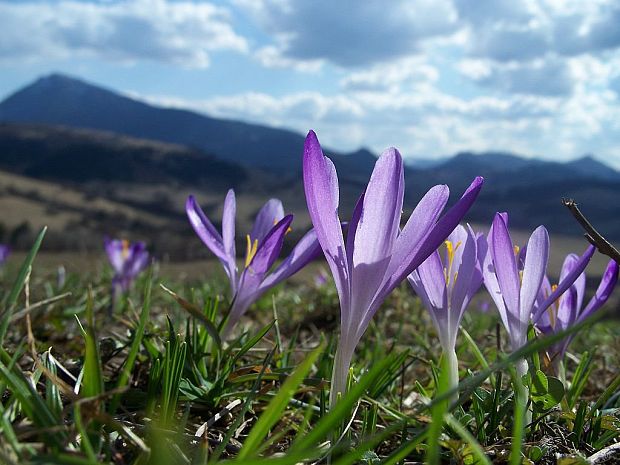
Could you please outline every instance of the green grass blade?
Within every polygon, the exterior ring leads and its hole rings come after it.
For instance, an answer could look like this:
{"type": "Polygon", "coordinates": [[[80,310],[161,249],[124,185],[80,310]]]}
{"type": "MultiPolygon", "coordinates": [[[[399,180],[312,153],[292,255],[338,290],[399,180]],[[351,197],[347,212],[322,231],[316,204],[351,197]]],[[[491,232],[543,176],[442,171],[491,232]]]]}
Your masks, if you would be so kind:
{"type": "Polygon", "coordinates": [[[448,426],[454,430],[461,438],[465,442],[468,444],[475,459],[477,464],[484,465],[492,465],[492,463],[487,456],[481,446],[471,433],[452,415],[448,413],[445,415],[444,420],[448,426]]]}
{"type": "Polygon", "coordinates": [[[293,443],[291,447],[291,451],[309,449],[316,446],[323,439],[330,436],[337,427],[347,420],[353,406],[375,382],[378,379],[382,376],[385,370],[393,361],[396,356],[392,353],[373,366],[369,372],[362,376],[360,380],[352,386],[351,390],[345,394],[327,414],[321,418],[308,434],[293,443]]]}
{"type": "MultiPolygon", "coordinates": [[[[426,457],[426,463],[430,465],[436,465],[440,463],[440,436],[443,428],[444,420],[450,406],[449,398],[444,398],[443,400],[435,403],[431,409],[432,420],[430,426],[428,436],[428,441],[426,457]]],[[[448,358],[444,353],[441,363],[441,372],[438,379],[437,394],[439,396],[451,390],[450,381],[450,368],[448,358]]]]}
{"type": "Polygon", "coordinates": [[[280,418],[283,412],[299,386],[307,375],[324,347],[320,345],[308,355],[298,367],[286,380],[276,395],[271,401],[261,416],[248,435],[238,456],[240,460],[247,457],[257,450],[261,442],[267,435],[272,427],[280,418]]]}
{"type": "Polygon", "coordinates": [[[597,400],[593,406],[592,405],[591,411],[596,411],[603,407],[608,400],[612,397],[620,387],[620,374],[618,374],[597,400]]]}
{"type": "Polygon", "coordinates": [[[5,336],[8,329],[12,314],[19,295],[21,292],[28,276],[33,262],[40,247],[48,227],[44,227],[38,235],[32,248],[22,264],[16,280],[10,292],[0,319],[0,347],[3,346],[5,336]]]}
{"type": "Polygon", "coordinates": [[[104,387],[100,353],[99,352],[99,346],[94,326],[93,301],[92,290],[89,291],[86,310],[87,316],[87,325],[84,329],[85,348],[84,365],[83,369],[84,373],[81,386],[80,393],[83,397],[96,397],[100,395],[104,392],[104,387]]]}
{"type": "Polygon", "coordinates": [[[522,461],[522,456],[523,444],[525,433],[525,421],[528,398],[527,389],[520,377],[512,367],[510,371],[514,388],[514,405],[513,428],[511,449],[509,461],[510,465],[521,465],[522,461]]]}
{"type": "MultiPolygon", "coordinates": [[[[275,322],[272,321],[261,329],[254,336],[247,340],[234,356],[231,364],[233,365],[246,353],[260,341],[273,326],[275,322]]],[[[235,345],[231,345],[228,350],[232,350],[235,345]]]]}
{"type": "Polygon", "coordinates": [[[259,374],[244,402],[244,403],[234,422],[230,425],[226,434],[212,456],[213,463],[217,462],[217,461],[232,437],[236,429],[239,427],[243,420],[253,401],[260,390],[263,375],[271,362],[276,350],[275,346],[267,355],[264,360],[259,374]]]}
{"type": "Polygon", "coordinates": [[[209,334],[215,342],[218,348],[222,348],[222,342],[217,328],[200,309],[190,302],[184,299],[174,292],[162,284],[159,286],[167,293],[185,310],[193,317],[202,323],[209,334]]]}
{"type": "MultiPolygon", "coordinates": [[[[130,350],[117,382],[117,389],[122,389],[126,387],[129,381],[130,376],[141,345],[144,333],[145,327],[149,317],[151,304],[152,280],[153,268],[149,267],[147,278],[146,287],[144,293],[144,300],[138,324],[136,328],[130,350]]],[[[116,410],[120,401],[121,395],[117,393],[112,399],[109,410],[112,415],[116,410]]]]}

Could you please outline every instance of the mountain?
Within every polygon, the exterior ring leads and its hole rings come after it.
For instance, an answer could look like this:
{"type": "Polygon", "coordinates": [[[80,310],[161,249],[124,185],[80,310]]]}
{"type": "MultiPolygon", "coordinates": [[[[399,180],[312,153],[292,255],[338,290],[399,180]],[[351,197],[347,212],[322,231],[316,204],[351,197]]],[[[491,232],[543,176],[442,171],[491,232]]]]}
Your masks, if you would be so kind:
{"type": "Polygon", "coordinates": [[[566,163],[567,166],[577,170],[583,174],[586,174],[597,178],[611,180],[616,180],[620,177],[620,173],[612,168],[596,159],[591,155],[586,155],[578,159],[566,163]]]}
{"type": "MultiPolygon", "coordinates": [[[[187,110],[163,108],[150,105],[74,78],[59,74],[53,74],[41,78],[13,94],[0,103],[0,121],[15,122],[40,123],[109,131],[130,136],[189,146],[214,154],[227,161],[265,169],[277,173],[298,176],[301,171],[301,160],[304,137],[292,131],[236,121],[215,118],[187,110]]],[[[365,158],[354,163],[349,163],[351,171],[347,173],[353,177],[370,171],[375,161],[365,158]]],[[[330,151],[334,158],[349,162],[345,155],[330,151]]]]}
{"type": "MultiPolygon", "coordinates": [[[[309,223],[300,175],[304,136],[290,131],[210,117],[187,111],[158,108],[66,76],[52,75],[41,79],[0,102],[0,121],[14,121],[0,125],[0,170],[78,190],[88,199],[100,198],[118,205],[128,205],[145,214],[163,216],[176,223],[173,230],[184,230],[183,203],[188,193],[195,193],[207,201],[205,208],[218,218],[221,202],[228,187],[235,187],[245,222],[249,222],[268,197],[281,197],[287,211],[296,213],[294,234],[303,232],[309,223]]],[[[620,174],[589,155],[568,164],[521,157],[505,152],[461,152],[453,157],[433,163],[412,164],[405,168],[405,211],[410,211],[429,187],[438,184],[449,184],[453,202],[477,175],[485,176],[485,186],[466,220],[489,225],[495,211],[510,211],[512,225],[526,231],[544,223],[553,232],[576,235],[581,234],[580,228],[561,205],[562,196],[575,198],[593,224],[611,239],[620,239],[620,212],[615,200],[620,189],[620,174]]],[[[365,187],[376,158],[370,150],[365,149],[346,155],[326,149],[337,168],[340,182],[340,210],[342,219],[349,217],[356,200],[365,187]]],[[[117,224],[129,232],[133,220],[108,222],[108,213],[101,213],[102,222],[86,213],[83,220],[93,232],[117,224]]],[[[42,195],[36,212],[60,209],[42,195]]],[[[17,205],[29,195],[27,190],[21,189],[17,205]]],[[[160,234],[144,226],[144,234],[160,234]]]]}

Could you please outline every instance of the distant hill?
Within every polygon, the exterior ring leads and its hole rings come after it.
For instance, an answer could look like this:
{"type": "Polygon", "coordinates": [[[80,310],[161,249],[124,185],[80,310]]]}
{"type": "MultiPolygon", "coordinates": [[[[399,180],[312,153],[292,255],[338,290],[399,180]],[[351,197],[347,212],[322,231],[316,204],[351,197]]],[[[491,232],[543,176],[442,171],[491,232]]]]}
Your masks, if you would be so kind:
{"type": "MultiPolygon", "coordinates": [[[[237,188],[248,184],[250,175],[247,168],[234,164],[185,146],[129,137],[100,131],[41,125],[21,125],[0,123],[0,169],[36,178],[82,184],[94,181],[109,181],[130,183],[180,185],[191,187],[209,185],[214,190],[232,187],[237,188]]],[[[254,185],[259,184],[262,180],[260,172],[252,174],[254,185]]]]}
{"type": "MultiPolygon", "coordinates": [[[[53,74],[41,78],[11,95],[0,103],[0,121],[38,123],[104,130],[135,137],[185,145],[213,154],[228,161],[266,169],[277,173],[298,176],[301,171],[301,160],[304,136],[291,131],[236,121],[216,118],[185,110],[156,107],[74,78],[59,74],[53,74]]],[[[366,158],[348,164],[348,175],[354,177],[371,169],[375,161],[366,158]]],[[[343,155],[329,151],[337,160],[343,155]]],[[[343,162],[350,161],[343,156],[343,162]]]]}

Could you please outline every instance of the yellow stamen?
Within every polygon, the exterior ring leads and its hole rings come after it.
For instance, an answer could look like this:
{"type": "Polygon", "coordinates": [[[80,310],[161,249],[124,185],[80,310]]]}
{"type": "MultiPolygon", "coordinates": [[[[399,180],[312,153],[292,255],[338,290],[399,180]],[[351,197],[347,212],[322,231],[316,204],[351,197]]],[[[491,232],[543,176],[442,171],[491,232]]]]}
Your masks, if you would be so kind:
{"type": "Polygon", "coordinates": [[[129,255],[129,241],[127,240],[123,240],[121,241],[122,247],[122,253],[121,251],[122,257],[123,259],[127,259],[129,255]]]}
{"type": "Polygon", "coordinates": [[[514,245],[513,249],[514,251],[515,256],[519,256],[518,255],[520,251],[520,247],[518,245],[514,245]]]}
{"type": "MultiPolygon", "coordinates": [[[[552,328],[555,329],[556,324],[557,320],[557,314],[559,307],[559,299],[551,305],[549,307],[547,311],[548,311],[550,323],[552,328]]],[[[551,293],[552,293],[556,290],[558,286],[556,285],[552,285],[551,288],[551,293]]]]}
{"type": "MultiPolygon", "coordinates": [[[[452,241],[446,240],[445,243],[447,251],[448,261],[444,270],[444,275],[447,285],[449,282],[449,278],[450,276],[454,258],[454,254],[461,244],[461,241],[459,241],[455,244],[452,243],[452,241]]],[[[455,273],[453,279],[456,280],[457,273],[455,273]]]]}
{"type": "Polygon", "coordinates": [[[245,236],[247,241],[246,253],[245,268],[249,267],[250,264],[256,253],[258,244],[258,239],[255,239],[252,243],[252,241],[249,234],[245,236]]]}

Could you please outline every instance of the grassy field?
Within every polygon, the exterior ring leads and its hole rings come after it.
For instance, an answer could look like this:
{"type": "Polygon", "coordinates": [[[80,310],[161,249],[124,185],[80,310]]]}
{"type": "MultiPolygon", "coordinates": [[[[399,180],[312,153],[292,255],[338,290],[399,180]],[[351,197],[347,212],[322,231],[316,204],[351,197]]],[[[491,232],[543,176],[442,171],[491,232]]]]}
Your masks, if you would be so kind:
{"type": "MultiPolygon", "coordinates": [[[[482,294],[465,314],[457,345],[461,383],[458,392],[448,392],[442,374],[438,338],[427,311],[406,285],[396,289],[378,312],[357,349],[350,375],[350,390],[333,407],[328,405],[329,382],[338,332],[339,306],[333,282],[317,285],[313,278],[324,265],[314,264],[301,275],[265,294],[250,310],[228,340],[222,341],[217,331],[230,304],[227,284],[215,261],[172,263],[162,260],[136,281],[130,292],[112,307],[110,288],[112,274],[102,255],[41,253],[38,257],[15,254],[0,276],[2,307],[0,322],[0,463],[141,464],[270,463],[282,464],[312,463],[353,464],[443,463],[580,464],[601,450],[611,450],[620,435],[620,321],[600,314],[597,322],[574,329],[580,333],[569,349],[565,376],[554,373],[541,354],[555,340],[535,337],[517,354],[508,354],[507,337],[494,310],[479,311],[486,298],[482,294]],[[528,359],[531,373],[522,380],[515,378],[513,365],[521,355],[528,359]],[[62,264],[67,272],[65,283],[58,283],[57,266],[62,264]],[[524,382],[529,398],[519,395],[524,382]]],[[[554,240],[553,275],[566,248],[581,253],[585,243],[554,240]]],[[[587,270],[594,277],[600,276],[602,257],[587,270]]]]}

